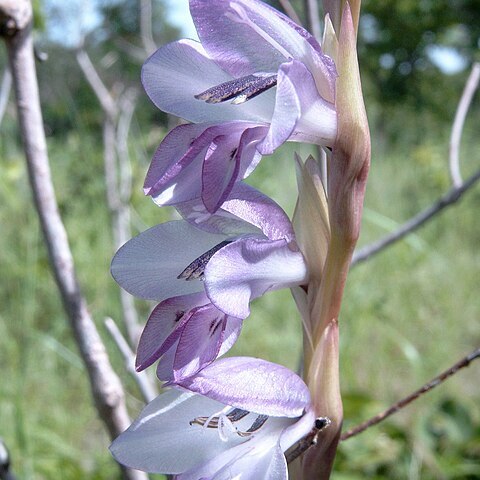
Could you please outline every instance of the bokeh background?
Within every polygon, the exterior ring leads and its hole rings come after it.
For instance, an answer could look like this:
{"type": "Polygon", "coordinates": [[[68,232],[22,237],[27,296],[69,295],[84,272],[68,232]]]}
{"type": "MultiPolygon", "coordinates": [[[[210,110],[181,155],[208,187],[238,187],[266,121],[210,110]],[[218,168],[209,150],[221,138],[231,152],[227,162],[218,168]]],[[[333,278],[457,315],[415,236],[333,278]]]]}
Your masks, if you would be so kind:
{"type": "MultiPolygon", "coordinates": [[[[126,385],[128,406],[134,416],[144,404],[135,384],[126,372],[120,354],[102,324],[108,315],[121,324],[119,288],[109,275],[109,263],[114,252],[110,216],[106,201],[102,131],[104,114],[76,59],[76,50],[84,48],[113,98],[120,103],[127,92],[138,91],[127,141],[132,176],[131,235],[173,217],[173,211],[156,207],[142,192],[143,179],[154,149],[177,120],[157,111],[140,89],[140,67],[147,54],[140,32],[139,8],[146,3],[135,0],[35,1],[35,38],[39,59],[37,65],[51,165],[61,213],[66,224],[82,287],[116,370],[126,385]]],[[[50,271],[28,185],[12,92],[0,119],[0,435],[11,450],[13,467],[19,479],[115,479],[121,476],[107,449],[109,440],[93,406],[86,374],[68,325],[50,271]]],[[[341,318],[341,372],[346,428],[370,417],[418,387],[480,345],[480,215],[480,186],[476,186],[457,203],[418,231],[350,271],[341,318]]],[[[449,190],[448,155],[450,133],[456,108],[473,62],[479,60],[480,4],[477,0],[364,0],[359,42],[360,62],[373,143],[372,167],[368,186],[360,246],[366,245],[390,232],[449,190]]],[[[480,479],[480,365],[473,365],[395,416],[341,445],[333,479],[480,479]]],[[[256,301],[240,340],[231,354],[260,356],[296,369],[300,360],[301,324],[289,293],[281,291],[256,301]]],[[[276,199],[291,215],[295,203],[294,150],[305,156],[313,152],[309,146],[290,144],[264,160],[249,181],[276,199]]],[[[194,33],[186,0],[152,1],[152,36],[157,45],[194,33]]],[[[480,167],[480,104],[477,92],[467,118],[460,151],[462,173],[466,177],[480,167]]],[[[152,305],[135,301],[141,320],[145,320],[152,305]]],[[[6,71],[6,53],[0,47],[0,75],[6,71]]],[[[304,21],[304,1],[292,2],[304,21]]]]}

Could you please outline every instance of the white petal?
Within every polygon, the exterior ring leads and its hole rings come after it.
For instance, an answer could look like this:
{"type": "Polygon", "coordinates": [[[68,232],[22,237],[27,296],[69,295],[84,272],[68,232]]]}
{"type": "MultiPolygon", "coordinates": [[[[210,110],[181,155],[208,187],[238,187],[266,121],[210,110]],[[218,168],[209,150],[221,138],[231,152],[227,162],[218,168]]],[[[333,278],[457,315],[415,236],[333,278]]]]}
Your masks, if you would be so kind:
{"type": "Polygon", "coordinates": [[[207,232],[197,229],[184,221],[172,221],[151,228],[132,239],[119,249],[112,262],[111,271],[114,278],[128,292],[140,298],[161,301],[171,297],[203,291],[203,283],[199,280],[187,280],[176,278],[190,263],[219,243],[225,240],[225,236],[207,232]]]}
{"type": "Polygon", "coordinates": [[[234,105],[228,102],[217,104],[209,104],[201,100],[196,99],[195,95],[199,94],[216,85],[232,80],[231,76],[223,70],[212,60],[208,57],[200,43],[190,40],[182,40],[164,46],[155,52],[145,63],[142,70],[142,79],[146,92],[157,107],[164,111],[178,116],[195,123],[205,122],[212,123],[233,120],[245,120],[262,123],[268,122],[272,114],[275,101],[273,91],[269,91],[241,105],[234,105]]]}
{"type": "Polygon", "coordinates": [[[209,416],[223,409],[224,405],[204,397],[173,389],[164,393],[147,405],[133,424],[112,443],[110,449],[117,461],[129,467],[154,473],[178,474],[205,463],[230,447],[245,442],[245,438],[235,435],[226,442],[221,441],[216,428],[205,428],[199,425],[190,425],[191,421],[200,416],[209,416]]]}

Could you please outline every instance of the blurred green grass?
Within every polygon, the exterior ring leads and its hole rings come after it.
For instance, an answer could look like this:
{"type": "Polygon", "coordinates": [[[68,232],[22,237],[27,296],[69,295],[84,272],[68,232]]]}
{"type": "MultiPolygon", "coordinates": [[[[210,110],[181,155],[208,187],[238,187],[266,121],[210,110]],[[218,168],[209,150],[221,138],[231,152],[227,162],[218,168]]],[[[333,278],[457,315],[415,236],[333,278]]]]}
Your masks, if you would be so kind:
{"type": "MultiPolygon", "coordinates": [[[[0,361],[2,365],[0,396],[0,434],[11,449],[14,468],[21,479],[110,479],[120,477],[107,449],[109,441],[92,405],[86,375],[66,321],[49,268],[36,216],[31,201],[22,154],[16,142],[17,134],[11,123],[5,121],[0,134],[1,171],[0,180],[0,262],[2,274],[0,294],[0,361]]],[[[480,187],[476,187],[456,206],[443,213],[419,232],[352,270],[345,294],[341,320],[341,369],[346,428],[370,417],[430,379],[480,344],[478,279],[480,270],[478,208],[480,204],[480,187]]],[[[480,389],[478,383],[480,365],[473,365],[393,418],[341,446],[334,480],[397,478],[402,479],[480,479],[480,389]]],[[[60,208],[68,231],[80,279],[89,305],[116,369],[128,388],[127,401],[134,416],[142,406],[138,390],[124,371],[123,362],[102,325],[104,316],[120,318],[118,288],[109,275],[109,264],[113,251],[105,202],[101,143],[90,133],[80,129],[63,138],[49,138],[50,157],[60,208]]],[[[441,134],[424,134],[423,140],[412,142],[407,135],[393,146],[375,141],[360,245],[378,238],[438,197],[450,185],[447,173],[448,128],[441,134]]],[[[300,320],[288,291],[275,292],[255,302],[233,354],[260,356],[296,369],[299,363],[301,340],[300,320]]],[[[129,144],[134,177],[132,205],[135,232],[169,219],[171,210],[158,208],[141,194],[141,187],[151,152],[165,132],[157,128],[147,133],[134,124],[129,144]]],[[[309,146],[289,144],[273,157],[264,159],[250,181],[273,197],[291,214],[295,203],[293,152],[298,151],[304,158],[312,151],[309,146]]],[[[466,175],[479,166],[475,122],[469,120],[462,145],[462,168],[466,175]]],[[[138,302],[143,319],[151,305],[138,302]]]]}

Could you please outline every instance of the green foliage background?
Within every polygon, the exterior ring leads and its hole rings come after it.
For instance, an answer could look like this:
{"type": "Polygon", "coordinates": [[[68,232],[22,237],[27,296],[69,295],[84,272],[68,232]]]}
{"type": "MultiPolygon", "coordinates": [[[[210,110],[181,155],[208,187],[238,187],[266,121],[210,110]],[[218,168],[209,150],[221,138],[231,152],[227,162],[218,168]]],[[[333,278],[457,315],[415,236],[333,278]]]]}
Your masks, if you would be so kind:
{"type": "MultiPolygon", "coordinates": [[[[119,479],[119,473],[107,450],[109,441],[93,407],[84,368],[64,316],[48,264],[30,195],[12,102],[0,129],[0,365],[0,433],[12,452],[13,467],[21,479],[119,479]]],[[[369,261],[354,268],[349,276],[341,320],[341,370],[346,429],[372,416],[433,377],[480,344],[478,279],[480,268],[478,215],[480,192],[478,185],[462,201],[418,232],[369,261]]],[[[442,2],[424,22],[413,22],[419,2],[387,2],[365,2],[366,14],[375,15],[391,43],[361,44],[362,64],[373,143],[372,168],[368,185],[361,246],[380,237],[440,196],[449,186],[447,160],[450,125],[468,70],[449,77],[432,68],[389,80],[377,63],[380,55],[393,51],[406,39],[420,57],[421,53],[412,37],[430,29],[446,30],[454,24],[466,25],[473,38],[478,38],[479,12],[473,8],[470,17],[452,15],[455,2],[442,2]]],[[[38,64],[50,158],[60,208],[65,221],[83,290],[115,367],[127,386],[127,403],[134,416],[142,406],[138,390],[124,370],[122,360],[103,327],[104,316],[121,317],[117,286],[108,273],[113,249],[105,199],[101,131],[102,113],[77,67],[72,50],[42,39],[41,47],[51,55],[47,62],[38,64]]],[[[480,412],[479,365],[473,365],[393,418],[341,445],[333,479],[440,479],[471,480],[480,478],[480,412]]],[[[300,361],[301,325],[289,292],[275,292],[256,302],[233,354],[260,356],[296,369],[300,361]]],[[[139,65],[122,53],[119,39],[138,44],[135,2],[104,3],[105,22],[85,42],[107,85],[120,79],[127,85],[138,85],[139,65]],[[102,62],[112,52],[118,55],[107,69],[102,62]]],[[[142,97],[138,105],[128,140],[134,179],[132,204],[134,233],[171,218],[172,211],[158,208],[140,192],[151,154],[166,133],[168,119],[142,97]]],[[[309,146],[289,144],[272,157],[265,158],[250,181],[275,198],[291,215],[295,200],[293,153],[310,154],[309,146]]],[[[465,176],[479,168],[478,135],[480,115],[477,96],[462,139],[462,171],[465,176]]],[[[179,33],[163,21],[163,5],[157,1],[155,39],[161,44],[179,33]]],[[[463,43],[462,51],[471,61],[477,53],[472,44],[463,43]]],[[[151,305],[138,302],[141,317],[146,318],[151,305]]],[[[461,14],[473,1],[456,5],[461,14]]]]}

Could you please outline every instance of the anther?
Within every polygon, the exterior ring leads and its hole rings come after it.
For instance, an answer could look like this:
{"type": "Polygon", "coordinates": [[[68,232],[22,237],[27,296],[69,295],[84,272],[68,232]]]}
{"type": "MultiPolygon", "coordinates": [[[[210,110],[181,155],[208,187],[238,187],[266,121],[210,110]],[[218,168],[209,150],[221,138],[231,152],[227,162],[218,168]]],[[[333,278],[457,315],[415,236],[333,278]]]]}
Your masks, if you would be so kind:
{"type": "Polygon", "coordinates": [[[223,241],[206,252],[196,259],[183,270],[177,277],[177,279],[183,279],[189,281],[191,280],[202,279],[204,275],[204,271],[208,262],[213,255],[227,244],[231,243],[231,241],[223,241]]]}
{"type": "Polygon", "coordinates": [[[232,100],[232,104],[240,104],[255,97],[271,88],[277,84],[277,74],[267,75],[260,75],[250,75],[228,81],[210,88],[199,94],[195,95],[195,98],[213,104],[232,100]]]}

